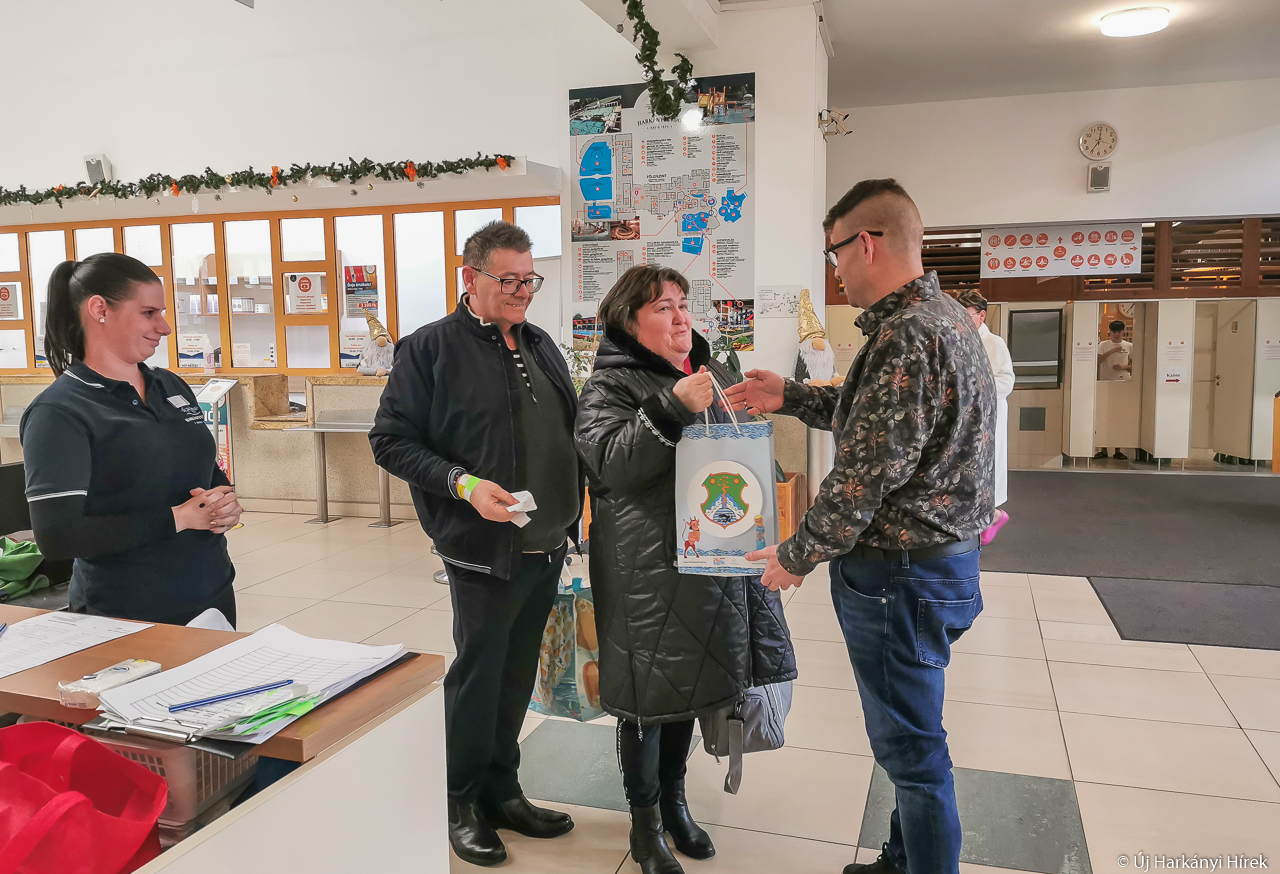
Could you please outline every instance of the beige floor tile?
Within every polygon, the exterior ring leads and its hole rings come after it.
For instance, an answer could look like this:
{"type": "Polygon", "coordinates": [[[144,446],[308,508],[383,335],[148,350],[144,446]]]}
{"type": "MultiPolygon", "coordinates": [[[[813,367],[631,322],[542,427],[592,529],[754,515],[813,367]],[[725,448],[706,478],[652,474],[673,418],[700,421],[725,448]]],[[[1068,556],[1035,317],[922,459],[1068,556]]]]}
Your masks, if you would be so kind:
{"type": "Polygon", "coordinates": [[[1056,709],[1053,691],[1045,661],[1041,660],[984,655],[972,653],[954,652],[945,676],[946,700],[1048,710],[1056,709]]]}
{"type": "MultiPolygon", "coordinates": [[[[538,802],[543,806],[569,813],[574,819],[575,827],[568,835],[551,840],[530,839],[504,829],[500,835],[508,850],[508,860],[502,868],[525,874],[615,874],[628,852],[629,816],[622,812],[548,802],[538,802]]],[[[450,852],[450,874],[474,874],[481,869],[460,860],[450,852]]]]}
{"type": "Polygon", "coordinates": [[[235,560],[252,552],[269,549],[282,541],[269,537],[256,536],[251,533],[243,536],[233,536],[236,532],[232,532],[227,539],[228,554],[235,560]]]}
{"type": "Polygon", "coordinates": [[[313,545],[297,545],[290,540],[252,550],[236,557],[252,563],[276,565],[286,569],[296,569],[330,557],[342,551],[336,547],[321,547],[313,545]]]}
{"type": "MultiPolygon", "coordinates": [[[[1207,858],[1228,854],[1265,854],[1272,868],[1280,854],[1280,805],[1276,804],[1077,782],[1076,790],[1094,874],[1116,874],[1139,870],[1131,858],[1140,851],[1171,856],[1195,853],[1207,858]],[[1121,869],[1116,860],[1124,855],[1129,866],[1121,869]]],[[[1149,863],[1142,874],[1156,871],[1149,863]]]]}
{"type": "Polygon", "coordinates": [[[1199,663],[1185,645],[1168,645],[1163,647],[1143,646],[1129,646],[1057,640],[1046,640],[1043,645],[1049,661],[1055,661],[1186,672],[1199,674],[1203,673],[1199,663]]]}
{"type": "Polygon", "coordinates": [[[1049,666],[1059,707],[1061,711],[1151,720],[1234,727],[1237,722],[1223,703],[1209,678],[1202,674],[1058,662],[1050,662],[1049,666]]]}
{"type": "Polygon", "coordinates": [[[1236,719],[1243,728],[1270,731],[1280,731],[1280,680],[1222,675],[1210,675],[1210,679],[1236,719]]]}
{"type": "Polygon", "coordinates": [[[1280,733],[1254,730],[1246,730],[1246,734],[1253,744],[1255,749],[1270,771],[1274,779],[1280,782],[1280,733]]]}
{"type": "Polygon", "coordinates": [[[1280,651],[1192,645],[1190,648],[1207,674],[1215,674],[1280,679],[1280,651]]]}
{"type": "Polygon", "coordinates": [[[971,629],[964,633],[952,646],[954,652],[967,652],[1024,658],[1044,659],[1044,649],[1041,642],[1039,624],[1033,619],[1014,619],[988,615],[985,610],[978,617],[971,629]]]}
{"type": "Polygon", "coordinates": [[[545,721],[546,716],[530,711],[526,711],[524,720],[521,731],[518,738],[519,742],[523,743],[525,739],[545,721]]]}
{"type": "Polygon", "coordinates": [[[276,518],[279,514],[256,512],[244,512],[241,517],[240,521],[246,528],[251,527],[276,518]]]}
{"type": "Polygon", "coordinates": [[[1077,591],[1091,589],[1088,579],[1080,576],[1067,576],[1028,574],[1028,581],[1032,588],[1044,590],[1054,589],[1070,591],[1077,591]]]}
{"type": "Polygon", "coordinates": [[[1182,645],[1156,642],[1123,640],[1113,625],[1093,625],[1070,622],[1047,621],[1042,619],[1040,623],[1043,640],[1055,640],[1141,647],[1163,648],[1182,645]]]}
{"type": "Polygon", "coordinates": [[[318,530],[293,538],[291,542],[306,544],[320,544],[341,546],[345,549],[363,545],[376,545],[385,543],[387,536],[386,529],[369,529],[363,520],[353,520],[349,525],[349,520],[345,519],[340,522],[324,526],[317,526],[318,530]]]}
{"type": "Polygon", "coordinates": [[[796,639],[793,643],[796,655],[798,675],[795,684],[802,685],[851,690],[857,689],[846,646],[842,643],[796,639]]]}
{"type": "Polygon", "coordinates": [[[360,642],[410,616],[416,611],[411,608],[324,601],[288,617],[281,623],[297,633],[313,637],[360,642]]]}
{"type": "Polygon", "coordinates": [[[793,639],[819,640],[839,643],[843,645],[844,639],[833,607],[828,605],[797,603],[793,601],[784,608],[785,616],[793,639]]]}
{"type": "Polygon", "coordinates": [[[424,549],[429,551],[431,547],[431,540],[421,528],[417,522],[407,523],[407,522],[390,530],[382,542],[388,547],[399,548],[424,549]]]}
{"type": "Polygon", "coordinates": [[[1062,723],[1073,774],[1080,781],[1280,803],[1280,789],[1242,729],[1068,713],[1062,713],[1062,723]]]}
{"type": "Polygon", "coordinates": [[[785,727],[786,746],[868,756],[872,755],[858,691],[793,685],[793,702],[785,727]]]}
{"type": "Polygon", "coordinates": [[[348,569],[368,569],[371,573],[367,579],[411,566],[436,569],[440,566],[430,562],[431,556],[423,549],[414,549],[383,547],[376,544],[367,545],[350,548],[327,559],[326,566],[331,568],[348,569]]]}
{"type": "Polygon", "coordinates": [[[695,755],[690,759],[687,786],[690,806],[699,822],[852,845],[856,845],[873,767],[873,758],[787,747],[776,751],[754,754],[745,760],[742,784],[738,795],[729,795],[722,790],[727,764],[706,755],[695,755]]]}
{"type": "Polygon", "coordinates": [[[1060,779],[1071,779],[1071,772],[1058,714],[1053,711],[949,701],[944,705],[943,724],[947,732],[951,757],[957,767],[1060,779]]]}
{"type": "Polygon", "coordinates": [[[237,630],[244,632],[252,632],[321,602],[316,599],[271,596],[237,592],[236,596],[237,614],[237,630]]]}
{"type": "MultiPolygon", "coordinates": [[[[959,868],[960,874],[1008,874],[1014,869],[1009,869],[986,866],[971,863],[959,862],[959,868]]],[[[861,864],[871,864],[881,855],[881,849],[859,848],[856,861],[861,864]]]]}
{"type": "Polygon", "coordinates": [[[367,581],[377,575],[374,570],[344,569],[334,568],[327,562],[318,562],[311,565],[285,571],[254,586],[248,590],[256,594],[274,595],[290,597],[309,597],[327,599],[367,581]]]}
{"type": "Polygon", "coordinates": [[[996,586],[982,592],[983,610],[981,615],[985,615],[998,618],[1033,620],[1037,619],[1030,589],[1002,586],[996,586]]]}
{"type": "Polygon", "coordinates": [[[788,606],[793,602],[799,604],[813,604],[832,605],[830,577],[827,563],[823,563],[806,577],[802,585],[793,589],[793,595],[787,602],[788,606]]]}
{"type": "Polygon", "coordinates": [[[1070,586],[1038,588],[1033,578],[1032,589],[1037,617],[1042,620],[1111,626],[1111,620],[1101,602],[1091,587],[1070,586]]]}
{"type": "Polygon", "coordinates": [[[333,600],[361,603],[422,608],[431,606],[442,600],[449,602],[449,589],[433,581],[429,573],[404,573],[403,569],[376,577],[338,594],[332,596],[333,600]]]}
{"type": "Polygon", "coordinates": [[[1029,589],[1030,585],[1028,575],[1024,573],[1017,573],[982,571],[980,577],[980,585],[983,590],[989,587],[1008,587],[1029,589]]]}
{"type": "MultiPolygon", "coordinates": [[[[691,862],[677,852],[676,857],[682,864],[687,874],[702,874],[706,872],[722,872],[732,874],[834,874],[854,860],[855,848],[843,845],[713,825],[708,825],[707,830],[716,847],[716,855],[708,861],[691,862]]],[[[622,874],[634,874],[641,869],[628,857],[621,870],[622,874]]]]}
{"type": "Polygon", "coordinates": [[[235,572],[234,587],[236,591],[244,590],[279,575],[284,572],[280,568],[269,565],[255,564],[247,562],[233,561],[235,572]]]}
{"type": "Polygon", "coordinates": [[[451,613],[443,611],[420,610],[409,617],[366,638],[363,642],[373,644],[399,643],[412,650],[423,652],[446,653],[451,654],[455,652],[452,632],[453,618],[451,613]]]}

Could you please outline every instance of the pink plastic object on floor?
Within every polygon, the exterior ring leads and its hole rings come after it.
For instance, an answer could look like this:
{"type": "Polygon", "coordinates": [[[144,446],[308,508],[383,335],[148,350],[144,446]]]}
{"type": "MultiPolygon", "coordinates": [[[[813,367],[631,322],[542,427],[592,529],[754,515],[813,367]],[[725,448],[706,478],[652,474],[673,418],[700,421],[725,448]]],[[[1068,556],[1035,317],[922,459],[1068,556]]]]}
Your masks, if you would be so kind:
{"type": "Polygon", "coordinates": [[[996,510],[996,520],[992,525],[983,531],[980,538],[980,542],[982,546],[989,545],[995,538],[1003,526],[1008,522],[1010,518],[1009,514],[1002,510],[996,510]]]}

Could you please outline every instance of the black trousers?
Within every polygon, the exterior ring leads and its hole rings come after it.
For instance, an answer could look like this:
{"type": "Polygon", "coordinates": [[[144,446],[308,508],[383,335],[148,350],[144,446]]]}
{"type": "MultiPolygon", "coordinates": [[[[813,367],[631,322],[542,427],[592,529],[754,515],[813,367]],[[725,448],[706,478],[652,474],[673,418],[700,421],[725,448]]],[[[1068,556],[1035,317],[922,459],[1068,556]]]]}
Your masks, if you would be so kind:
{"type": "MultiPolygon", "coordinates": [[[[217,608],[234,628],[237,623],[237,611],[235,593],[234,589],[229,586],[221,597],[208,607],[217,608]]],[[[129,617],[150,622],[177,625],[186,625],[206,610],[208,606],[186,611],[177,615],[162,617],[129,617]]],[[[74,606],[68,606],[69,612],[103,615],[89,608],[78,609],[74,606]]]]}
{"type": "Polygon", "coordinates": [[[553,553],[526,554],[510,580],[503,580],[487,574],[445,563],[450,582],[456,656],[444,679],[448,794],[451,801],[500,803],[522,794],[517,774],[520,758],[518,739],[535,683],[542,636],[555,598],[566,549],[562,547],[553,553]]]}
{"type": "Polygon", "coordinates": [[[637,724],[623,719],[618,719],[618,753],[625,791],[630,807],[650,807],[658,803],[662,794],[671,790],[675,784],[684,778],[695,724],[694,720],[647,725],[643,729],[643,737],[637,724]]]}

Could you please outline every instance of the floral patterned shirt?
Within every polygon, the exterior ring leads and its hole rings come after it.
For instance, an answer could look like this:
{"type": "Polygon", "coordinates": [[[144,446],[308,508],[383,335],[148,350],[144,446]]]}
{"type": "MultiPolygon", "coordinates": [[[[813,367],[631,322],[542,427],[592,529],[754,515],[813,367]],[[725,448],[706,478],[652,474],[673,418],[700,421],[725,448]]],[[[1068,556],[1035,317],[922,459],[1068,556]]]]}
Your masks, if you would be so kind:
{"type": "Polygon", "coordinates": [[[848,553],[859,543],[884,549],[922,548],[975,537],[994,520],[995,381],[981,339],[966,310],[940,290],[936,273],[930,272],[898,289],[867,309],[856,322],[867,338],[841,387],[810,387],[787,380],[781,411],[835,434],[835,463],[794,535],[778,548],[779,562],[790,574],[805,575],[822,561],[848,553]]]}

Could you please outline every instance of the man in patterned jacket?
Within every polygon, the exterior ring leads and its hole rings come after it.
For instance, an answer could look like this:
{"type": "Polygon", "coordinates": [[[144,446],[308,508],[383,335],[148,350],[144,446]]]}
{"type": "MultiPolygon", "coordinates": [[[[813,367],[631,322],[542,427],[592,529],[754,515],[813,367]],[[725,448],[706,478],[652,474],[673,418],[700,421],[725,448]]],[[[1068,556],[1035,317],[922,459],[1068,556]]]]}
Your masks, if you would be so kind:
{"type": "Polygon", "coordinates": [[[823,225],[830,245],[824,250],[852,305],[864,310],[857,323],[867,338],[841,388],[804,386],[767,371],[748,371],[745,382],[727,390],[736,408],[757,414],[778,411],[835,433],[836,460],[793,538],[746,557],[768,559],[763,581],[773,590],[798,585],[821,561],[830,560],[831,592],[857,680],[872,750],[896,787],[897,806],[890,820],[890,839],[876,863],[846,866],[844,874],[957,874],[962,837],[942,717],[945,671],[952,643],[969,628],[983,606],[979,588],[979,536],[994,518],[995,383],[981,339],[964,309],[939,289],[937,276],[921,267],[923,227],[916,205],[894,179],[861,181],[830,210],[823,225]]]}

